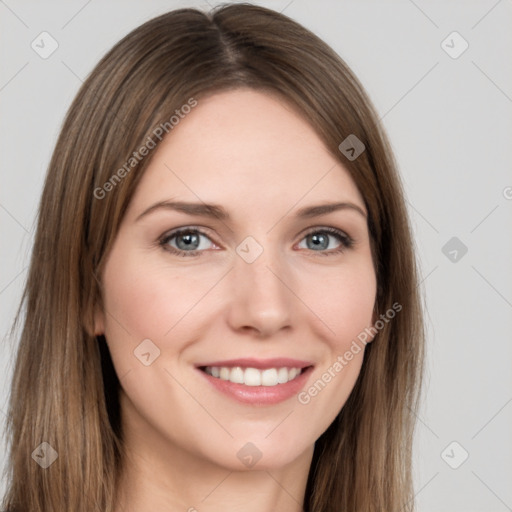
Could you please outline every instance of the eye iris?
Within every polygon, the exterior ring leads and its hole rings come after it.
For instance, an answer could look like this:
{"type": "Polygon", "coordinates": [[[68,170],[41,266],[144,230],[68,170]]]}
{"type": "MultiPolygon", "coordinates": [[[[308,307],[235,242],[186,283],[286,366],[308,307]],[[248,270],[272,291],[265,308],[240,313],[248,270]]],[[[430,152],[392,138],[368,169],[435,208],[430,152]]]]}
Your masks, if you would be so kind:
{"type": "MultiPolygon", "coordinates": [[[[193,231],[188,231],[184,232],[179,232],[174,234],[170,239],[175,239],[176,246],[178,250],[182,250],[185,252],[191,252],[186,250],[188,249],[192,251],[196,250],[200,244],[200,239],[201,233],[193,231]]],[[[329,244],[329,233],[325,232],[318,232],[312,233],[306,236],[307,244],[308,248],[318,250],[316,249],[324,250],[328,248],[329,244]]]]}
{"type": "Polygon", "coordinates": [[[176,244],[179,249],[191,249],[189,248],[196,249],[199,245],[199,238],[198,234],[194,233],[188,233],[184,234],[178,234],[176,237],[176,244]],[[186,243],[182,246],[180,246],[180,240],[182,240],[186,243]]]}
{"type": "Polygon", "coordinates": [[[325,249],[328,247],[329,239],[328,241],[328,236],[324,234],[313,234],[309,236],[313,243],[313,247],[325,249]]]}

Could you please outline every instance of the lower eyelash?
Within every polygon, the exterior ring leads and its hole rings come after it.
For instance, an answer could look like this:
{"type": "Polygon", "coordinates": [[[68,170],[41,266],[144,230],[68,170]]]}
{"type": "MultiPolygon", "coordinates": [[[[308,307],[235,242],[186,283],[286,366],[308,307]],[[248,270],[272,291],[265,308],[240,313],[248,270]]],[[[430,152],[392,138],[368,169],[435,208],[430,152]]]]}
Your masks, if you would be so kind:
{"type": "Polygon", "coordinates": [[[202,251],[183,251],[167,245],[168,242],[173,238],[185,233],[190,234],[190,233],[203,235],[208,238],[208,235],[202,231],[198,229],[187,228],[185,229],[179,229],[171,233],[163,238],[159,241],[159,245],[165,250],[174,254],[178,256],[189,257],[196,257],[201,256],[202,251]]]}
{"type": "MultiPolygon", "coordinates": [[[[305,234],[303,238],[310,235],[320,233],[327,233],[336,237],[340,243],[340,247],[330,251],[310,251],[322,256],[328,256],[341,253],[348,249],[352,248],[354,244],[354,240],[344,233],[334,228],[322,228],[320,229],[316,229],[305,234]]],[[[185,228],[187,229],[176,230],[160,240],[159,244],[163,249],[172,253],[178,256],[187,257],[199,257],[205,251],[192,250],[194,251],[183,251],[167,245],[170,240],[175,237],[185,233],[192,233],[201,235],[209,238],[207,234],[198,229],[185,228]]]]}
{"type": "Polygon", "coordinates": [[[304,237],[314,234],[321,233],[327,233],[336,237],[340,243],[339,247],[330,251],[311,251],[321,256],[328,256],[341,253],[348,249],[352,248],[354,244],[354,240],[350,237],[344,233],[334,228],[329,228],[325,227],[327,228],[316,229],[305,234],[304,237]]]}

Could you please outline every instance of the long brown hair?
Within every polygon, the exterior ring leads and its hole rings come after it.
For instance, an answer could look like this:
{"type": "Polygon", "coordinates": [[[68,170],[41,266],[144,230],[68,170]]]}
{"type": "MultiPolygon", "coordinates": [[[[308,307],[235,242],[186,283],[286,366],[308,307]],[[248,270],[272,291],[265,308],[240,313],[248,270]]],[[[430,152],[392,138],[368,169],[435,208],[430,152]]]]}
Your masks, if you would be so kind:
{"type": "Polygon", "coordinates": [[[328,149],[348,170],[366,202],[371,243],[377,278],[376,315],[384,313],[398,302],[402,311],[386,323],[366,349],[361,372],[352,393],[335,420],[316,442],[304,500],[305,512],[413,511],[411,460],[414,412],[418,404],[423,363],[424,331],[413,242],[401,185],[392,153],[369,98],[344,61],[318,37],[284,15],[265,8],[247,4],[227,5],[206,13],[193,9],[178,9],[148,21],[127,35],[102,58],[81,87],[67,114],[49,166],[38,213],[37,228],[29,274],[14,326],[19,325],[25,308],[11,391],[7,427],[9,447],[8,486],[2,508],[8,512],[66,512],[114,511],[123,450],[118,397],[119,382],[103,337],[92,334],[93,308],[102,307],[101,286],[98,278],[130,199],[154,151],[134,162],[133,154],[150,140],[157,146],[156,128],[165,124],[181,106],[218,91],[247,87],[279,95],[297,109],[318,133],[328,149]],[[337,146],[352,134],[365,145],[365,151],[356,159],[348,159],[337,146]],[[57,453],[57,459],[46,469],[35,463],[38,456],[46,460],[57,453]]]}

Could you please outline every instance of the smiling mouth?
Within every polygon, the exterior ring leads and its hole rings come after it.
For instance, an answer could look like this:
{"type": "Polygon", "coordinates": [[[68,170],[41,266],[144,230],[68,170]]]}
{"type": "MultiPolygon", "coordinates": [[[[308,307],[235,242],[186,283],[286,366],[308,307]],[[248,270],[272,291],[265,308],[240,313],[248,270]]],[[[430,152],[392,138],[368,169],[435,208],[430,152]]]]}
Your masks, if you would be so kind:
{"type": "Polygon", "coordinates": [[[237,384],[243,384],[247,386],[258,386],[271,387],[287,383],[294,380],[312,366],[308,366],[303,368],[293,367],[278,367],[263,369],[236,366],[232,367],[212,366],[203,366],[198,368],[211,376],[215,378],[237,384]]]}

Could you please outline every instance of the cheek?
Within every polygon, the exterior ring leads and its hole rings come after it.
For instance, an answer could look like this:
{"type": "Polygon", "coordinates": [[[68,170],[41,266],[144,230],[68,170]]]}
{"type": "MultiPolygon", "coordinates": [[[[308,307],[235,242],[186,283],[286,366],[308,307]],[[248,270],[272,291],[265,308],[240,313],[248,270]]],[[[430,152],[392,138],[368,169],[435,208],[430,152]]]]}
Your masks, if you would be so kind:
{"type": "MultiPolygon", "coordinates": [[[[202,312],[200,316],[208,313],[208,308],[204,309],[213,297],[204,297],[214,288],[213,295],[222,290],[224,286],[217,286],[225,270],[218,268],[205,271],[201,265],[190,268],[186,273],[138,255],[136,251],[124,249],[120,243],[111,253],[104,271],[105,309],[105,328],[107,339],[115,345],[129,339],[134,347],[144,339],[165,340],[168,333],[177,326],[178,332],[186,323],[192,329],[201,327],[196,323],[190,325],[191,318],[202,312]]],[[[333,349],[341,350],[366,327],[371,324],[376,291],[376,281],[371,259],[361,258],[337,269],[324,267],[300,268],[295,276],[297,287],[297,295],[307,306],[308,311],[321,320],[324,331],[318,333],[322,339],[328,339],[333,349]]],[[[226,296],[220,300],[225,303],[226,296]]],[[[309,312],[304,315],[309,318],[309,312]]]]}
{"type": "Polygon", "coordinates": [[[203,279],[177,272],[173,272],[161,265],[149,263],[142,258],[133,257],[119,258],[114,251],[105,269],[104,277],[106,320],[106,332],[110,331],[112,340],[119,339],[119,335],[126,339],[128,332],[133,342],[147,338],[161,340],[176,325],[181,321],[206,292],[211,285],[203,279]]]}
{"type": "Polygon", "coordinates": [[[321,319],[327,333],[327,338],[332,346],[341,350],[348,344],[363,330],[371,325],[376,293],[376,279],[373,266],[370,262],[361,262],[361,264],[348,266],[337,271],[326,274],[324,279],[313,275],[304,282],[304,290],[310,290],[303,296],[308,297],[305,301],[313,312],[321,319]]]}
{"type": "Polygon", "coordinates": [[[325,279],[319,280],[318,275],[309,277],[304,288],[310,291],[305,301],[316,316],[323,321],[318,324],[317,339],[323,340],[325,348],[321,362],[314,376],[298,397],[298,401],[310,417],[320,418],[315,426],[314,436],[320,436],[331,423],[342,408],[352,391],[361,369],[365,350],[364,344],[359,341],[358,337],[367,327],[371,326],[373,310],[376,296],[376,279],[374,270],[370,260],[361,261],[356,264],[347,265],[325,275],[325,279]],[[318,283],[326,283],[322,288],[318,283]]]}

